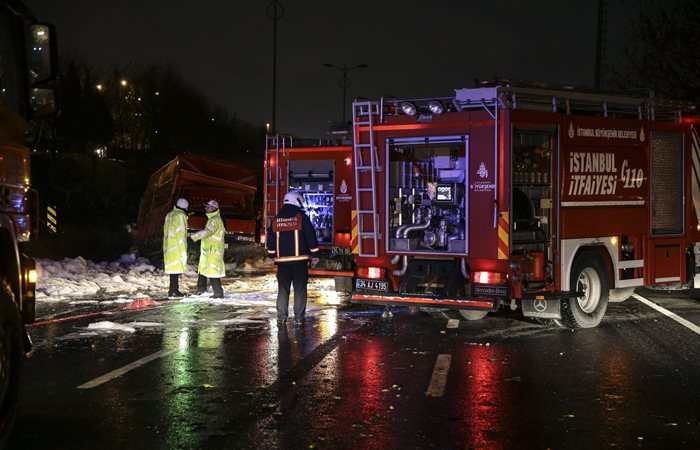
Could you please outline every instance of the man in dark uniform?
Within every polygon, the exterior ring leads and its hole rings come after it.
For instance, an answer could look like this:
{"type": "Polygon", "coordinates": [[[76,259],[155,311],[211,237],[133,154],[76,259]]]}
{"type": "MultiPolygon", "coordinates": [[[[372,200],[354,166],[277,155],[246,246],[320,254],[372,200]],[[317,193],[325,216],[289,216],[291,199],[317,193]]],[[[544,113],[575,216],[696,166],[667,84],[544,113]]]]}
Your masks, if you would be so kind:
{"type": "Polygon", "coordinates": [[[311,257],[319,251],[319,246],[314,228],[308,216],[302,210],[305,201],[301,192],[291,191],[284,196],[284,203],[277,216],[273,218],[271,225],[267,231],[266,245],[268,256],[273,258],[278,268],[277,275],[278,282],[277,313],[278,324],[283,324],[287,319],[290,290],[292,283],[294,288],[294,307],[295,325],[300,326],[304,325],[307,297],[308,263],[310,259],[313,267],[318,263],[318,258],[311,257]]]}

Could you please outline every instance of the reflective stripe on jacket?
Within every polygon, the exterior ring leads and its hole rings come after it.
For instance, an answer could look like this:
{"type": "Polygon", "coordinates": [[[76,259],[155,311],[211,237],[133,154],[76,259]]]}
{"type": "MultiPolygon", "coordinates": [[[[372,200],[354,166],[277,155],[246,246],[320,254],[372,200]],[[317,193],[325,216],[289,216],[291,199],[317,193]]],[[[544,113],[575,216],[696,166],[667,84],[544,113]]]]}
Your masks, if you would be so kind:
{"type": "Polygon", "coordinates": [[[316,233],[310,220],[299,207],[286,203],[280,210],[277,216],[272,219],[272,224],[267,231],[266,246],[269,257],[273,257],[275,262],[284,263],[308,260],[311,254],[317,253],[319,249],[316,233]]]}
{"type": "Polygon", "coordinates": [[[204,229],[192,235],[193,241],[201,240],[201,249],[198,269],[198,273],[209,278],[221,278],[225,276],[224,255],[225,245],[224,241],[225,231],[224,225],[218,209],[216,211],[206,214],[208,218],[206,225],[204,229]]]}
{"type": "Polygon", "coordinates": [[[187,214],[181,209],[176,207],[166,215],[164,223],[163,234],[163,246],[164,272],[167,274],[180,274],[186,272],[187,262],[187,214]]]}

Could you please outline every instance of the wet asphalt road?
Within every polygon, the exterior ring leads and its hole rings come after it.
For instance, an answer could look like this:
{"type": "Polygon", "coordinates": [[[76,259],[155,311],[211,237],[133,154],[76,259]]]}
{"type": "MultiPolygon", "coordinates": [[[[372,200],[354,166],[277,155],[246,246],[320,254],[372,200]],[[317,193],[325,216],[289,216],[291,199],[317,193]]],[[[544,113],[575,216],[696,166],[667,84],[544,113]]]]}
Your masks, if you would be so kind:
{"type": "MultiPolygon", "coordinates": [[[[700,335],[633,298],[611,305],[604,321],[597,329],[572,331],[522,318],[518,312],[502,311],[475,322],[464,321],[454,312],[401,309],[391,319],[381,318],[381,310],[346,305],[310,304],[312,318],[301,330],[289,324],[279,329],[267,306],[256,307],[172,301],[145,310],[125,310],[31,328],[36,350],[24,364],[20,412],[9,448],[33,449],[48,448],[92,449],[123,448],[551,448],[700,448],[700,335]],[[125,324],[137,322],[136,331],[87,334],[86,325],[102,320],[125,324]],[[92,388],[85,384],[125,366],[124,373],[92,388]]],[[[700,295],[675,292],[640,291],[641,295],[697,326],[700,317],[700,295]]],[[[53,304],[38,310],[46,317],[64,317],[112,308],[53,304]]]]}

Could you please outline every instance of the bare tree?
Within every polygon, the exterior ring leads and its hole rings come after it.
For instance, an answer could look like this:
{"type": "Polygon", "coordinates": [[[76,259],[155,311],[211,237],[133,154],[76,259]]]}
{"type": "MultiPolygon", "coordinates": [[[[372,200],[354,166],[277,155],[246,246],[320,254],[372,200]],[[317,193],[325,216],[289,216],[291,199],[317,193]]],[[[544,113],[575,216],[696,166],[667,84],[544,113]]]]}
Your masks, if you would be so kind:
{"type": "Polygon", "coordinates": [[[625,47],[624,53],[628,68],[625,74],[618,75],[624,84],[653,89],[657,96],[700,103],[700,25],[700,2],[696,0],[640,0],[640,14],[638,19],[632,23],[631,43],[625,47]]]}

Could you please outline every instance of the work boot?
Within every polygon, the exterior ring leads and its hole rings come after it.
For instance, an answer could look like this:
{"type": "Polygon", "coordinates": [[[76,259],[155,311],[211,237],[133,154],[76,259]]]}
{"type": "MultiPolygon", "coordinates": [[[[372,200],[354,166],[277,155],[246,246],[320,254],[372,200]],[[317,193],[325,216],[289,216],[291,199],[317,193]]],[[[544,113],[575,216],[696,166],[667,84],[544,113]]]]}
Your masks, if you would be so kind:
{"type": "Polygon", "coordinates": [[[306,319],[304,318],[300,318],[302,319],[295,319],[295,326],[298,327],[302,327],[305,325],[306,319]]]}
{"type": "Polygon", "coordinates": [[[198,276],[195,295],[199,296],[203,295],[206,291],[207,285],[207,279],[206,277],[202,275],[198,275],[198,276]]]}
{"type": "Polygon", "coordinates": [[[183,298],[185,295],[178,290],[176,290],[168,293],[168,298],[183,298]]]}
{"type": "Polygon", "coordinates": [[[213,294],[212,298],[219,299],[224,297],[224,294],[220,279],[218,278],[211,278],[211,283],[214,295],[213,294]]]}

